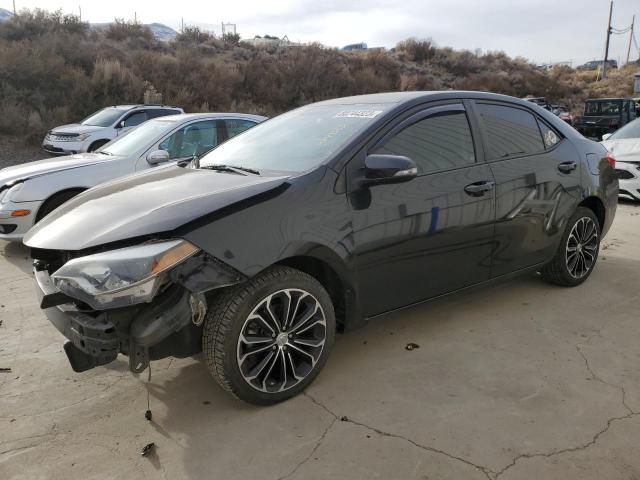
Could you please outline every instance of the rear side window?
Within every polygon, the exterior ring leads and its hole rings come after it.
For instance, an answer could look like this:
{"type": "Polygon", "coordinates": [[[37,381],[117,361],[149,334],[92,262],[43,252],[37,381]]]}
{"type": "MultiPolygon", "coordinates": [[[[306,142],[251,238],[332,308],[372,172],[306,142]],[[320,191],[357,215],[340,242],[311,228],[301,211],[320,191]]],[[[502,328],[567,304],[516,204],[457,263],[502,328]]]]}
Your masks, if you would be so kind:
{"type": "Polygon", "coordinates": [[[417,164],[419,173],[427,173],[447,169],[471,165],[475,162],[475,151],[468,121],[465,113],[461,111],[450,111],[423,119],[405,128],[381,146],[375,148],[371,153],[408,156],[417,164]]]}
{"type": "Polygon", "coordinates": [[[496,159],[519,155],[539,153],[545,149],[539,128],[535,117],[530,113],[521,109],[498,105],[486,104],[478,104],[477,107],[483,129],[485,133],[487,154],[489,159],[496,159]]]}
{"type": "Polygon", "coordinates": [[[543,122],[538,120],[539,125],[542,135],[545,148],[548,149],[553,148],[556,144],[560,142],[561,138],[558,133],[557,133],[543,122]]]}
{"type": "Polygon", "coordinates": [[[136,126],[146,121],[147,119],[147,113],[143,111],[141,112],[137,112],[132,114],[125,119],[124,127],[131,127],[136,126]]]}
{"type": "Polygon", "coordinates": [[[149,118],[155,118],[172,115],[179,114],[180,112],[176,110],[168,109],[163,109],[157,108],[159,109],[152,109],[148,110],[149,118]]]}
{"type": "Polygon", "coordinates": [[[256,123],[252,121],[241,119],[225,119],[224,121],[229,139],[235,136],[256,125],[256,123]]]}

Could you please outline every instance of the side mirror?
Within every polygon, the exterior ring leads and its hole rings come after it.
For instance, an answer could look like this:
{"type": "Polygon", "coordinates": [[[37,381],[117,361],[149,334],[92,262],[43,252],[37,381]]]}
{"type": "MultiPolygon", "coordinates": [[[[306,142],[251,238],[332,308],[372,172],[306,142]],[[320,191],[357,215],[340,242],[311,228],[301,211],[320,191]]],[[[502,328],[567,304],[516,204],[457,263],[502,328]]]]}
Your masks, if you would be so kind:
{"type": "Polygon", "coordinates": [[[417,176],[418,170],[414,161],[405,156],[378,154],[371,154],[366,157],[365,162],[365,166],[363,170],[363,174],[358,181],[359,186],[368,186],[401,183],[411,180],[417,176]]]}
{"type": "Polygon", "coordinates": [[[156,165],[165,162],[169,161],[169,153],[164,150],[154,150],[148,154],[146,158],[147,162],[151,165],[156,165]]]}
{"type": "Polygon", "coordinates": [[[125,120],[121,120],[116,126],[116,128],[124,128],[125,126],[125,120]]]}
{"type": "Polygon", "coordinates": [[[605,141],[609,139],[612,135],[612,133],[608,133],[603,135],[602,136],[602,141],[605,141]]]}

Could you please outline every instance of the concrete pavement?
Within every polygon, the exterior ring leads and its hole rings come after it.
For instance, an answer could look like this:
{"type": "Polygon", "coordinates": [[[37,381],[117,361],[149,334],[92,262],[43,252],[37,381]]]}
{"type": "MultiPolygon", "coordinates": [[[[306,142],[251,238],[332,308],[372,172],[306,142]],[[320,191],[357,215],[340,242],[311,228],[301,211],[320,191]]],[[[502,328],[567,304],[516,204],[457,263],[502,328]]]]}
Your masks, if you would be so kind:
{"type": "Polygon", "coordinates": [[[0,479],[285,479],[553,479],[640,478],[640,333],[638,292],[640,288],[640,205],[621,203],[613,229],[604,241],[598,266],[586,284],[571,290],[546,284],[533,275],[392,314],[363,328],[340,336],[328,364],[306,394],[274,407],[257,408],[232,399],[211,379],[201,359],[167,360],[152,363],[151,400],[153,422],[144,421],[146,372],[139,377],[128,372],[125,360],[78,375],[71,370],[62,349],[63,338],[47,321],[36,303],[27,251],[22,245],[0,244],[0,367],[12,370],[0,373],[0,479]],[[148,457],[139,456],[143,445],[154,441],[156,450],[148,457]],[[420,347],[410,351],[404,348],[411,341],[420,347]]]}

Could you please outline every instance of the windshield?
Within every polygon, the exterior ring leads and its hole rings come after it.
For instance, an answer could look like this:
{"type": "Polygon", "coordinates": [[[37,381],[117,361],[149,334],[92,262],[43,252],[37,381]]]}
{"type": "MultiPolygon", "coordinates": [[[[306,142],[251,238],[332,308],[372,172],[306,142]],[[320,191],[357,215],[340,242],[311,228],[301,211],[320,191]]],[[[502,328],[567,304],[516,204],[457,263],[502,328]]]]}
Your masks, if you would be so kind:
{"type": "Polygon", "coordinates": [[[585,105],[585,115],[602,115],[619,114],[622,109],[622,101],[598,101],[596,102],[587,102],[585,105]]]}
{"type": "Polygon", "coordinates": [[[107,127],[113,125],[114,123],[124,112],[123,110],[111,107],[108,107],[97,112],[84,119],[81,123],[83,125],[94,126],[107,127]]]}
{"type": "Polygon", "coordinates": [[[640,119],[636,119],[618,130],[610,136],[608,140],[636,139],[640,138],[640,119]]]}
{"type": "Polygon", "coordinates": [[[176,124],[173,122],[157,119],[148,121],[132,129],[123,136],[118,137],[97,150],[99,152],[117,156],[128,156],[133,154],[142,147],[147,147],[167,130],[168,126],[176,124]]]}
{"type": "Polygon", "coordinates": [[[260,171],[264,169],[287,172],[303,172],[323,163],[386,110],[394,104],[361,104],[359,105],[313,105],[293,110],[252,128],[224,143],[207,154],[200,161],[200,166],[223,165],[250,168],[260,171]]]}

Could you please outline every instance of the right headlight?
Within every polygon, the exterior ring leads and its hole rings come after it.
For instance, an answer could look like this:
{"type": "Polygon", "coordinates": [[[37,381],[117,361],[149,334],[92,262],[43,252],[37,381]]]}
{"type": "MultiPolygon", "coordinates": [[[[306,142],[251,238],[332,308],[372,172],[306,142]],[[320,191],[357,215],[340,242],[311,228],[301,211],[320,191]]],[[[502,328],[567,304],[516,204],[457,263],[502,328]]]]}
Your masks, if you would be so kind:
{"type": "Polygon", "coordinates": [[[13,185],[0,191],[0,204],[8,202],[11,198],[11,196],[17,193],[22,189],[24,184],[21,182],[13,185]]]}
{"type": "Polygon", "coordinates": [[[162,282],[165,272],[198,252],[198,248],[183,239],[166,241],[119,249],[72,259],[51,275],[52,281],[57,288],[71,297],[83,301],[98,310],[122,307],[152,301],[162,282]]]}

